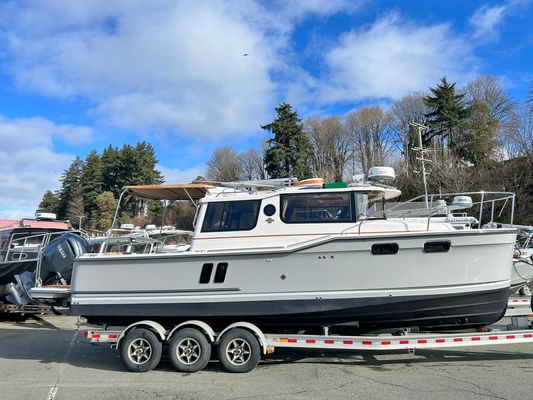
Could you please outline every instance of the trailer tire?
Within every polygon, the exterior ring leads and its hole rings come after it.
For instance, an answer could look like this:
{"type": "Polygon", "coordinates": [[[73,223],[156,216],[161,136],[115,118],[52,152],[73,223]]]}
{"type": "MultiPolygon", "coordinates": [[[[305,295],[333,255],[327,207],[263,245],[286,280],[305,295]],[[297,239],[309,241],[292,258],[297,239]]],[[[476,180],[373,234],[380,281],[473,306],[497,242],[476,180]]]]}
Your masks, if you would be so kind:
{"type": "Polygon", "coordinates": [[[158,337],[149,329],[141,328],[135,328],[128,332],[121,343],[121,358],[123,363],[127,369],[133,372],[146,372],[152,370],[158,365],[161,358],[162,350],[162,344],[158,337]]]}
{"type": "Polygon", "coordinates": [[[218,347],[218,356],[219,360],[223,366],[228,372],[239,373],[243,373],[248,372],[254,369],[260,361],[261,353],[261,349],[258,341],[254,334],[247,330],[240,328],[235,328],[224,333],[219,342],[218,347]]]}
{"type": "Polygon", "coordinates": [[[173,335],[169,345],[169,358],[176,369],[181,372],[196,372],[201,370],[206,366],[210,359],[211,353],[211,345],[204,334],[198,330],[193,328],[185,328],[177,332],[173,335]]]}

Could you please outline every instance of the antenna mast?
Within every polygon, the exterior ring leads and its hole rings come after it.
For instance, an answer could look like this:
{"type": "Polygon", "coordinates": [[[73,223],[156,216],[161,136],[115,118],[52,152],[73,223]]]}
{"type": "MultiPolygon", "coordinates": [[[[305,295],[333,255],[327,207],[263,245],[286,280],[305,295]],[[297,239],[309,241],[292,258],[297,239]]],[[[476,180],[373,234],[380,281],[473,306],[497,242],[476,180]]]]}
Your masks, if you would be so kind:
{"type": "Polygon", "coordinates": [[[421,161],[421,170],[424,188],[426,207],[429,207],[428,202],[428,193],[426,175],[425,162],[431,162],[431,160],[424,158],[425,152],[430,151],[423,148],[422,135],[422,130],[429,130],[429,127],[419,123],[412,121],[409,124],[417,129],[418,137],[418,146],[412,148],[417,154],[416,160],[421,161]]]}

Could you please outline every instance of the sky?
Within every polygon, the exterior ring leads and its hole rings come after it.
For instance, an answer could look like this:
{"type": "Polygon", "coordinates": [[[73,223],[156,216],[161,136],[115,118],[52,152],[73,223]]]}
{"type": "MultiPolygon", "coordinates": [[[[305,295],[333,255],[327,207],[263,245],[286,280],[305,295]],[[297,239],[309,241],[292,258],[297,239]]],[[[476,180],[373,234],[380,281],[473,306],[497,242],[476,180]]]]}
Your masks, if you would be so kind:
{"type": "Polygon", "coordinates": [[[303,119],[311,115],[340,115],[367,104],[388,104],[414,91],[425,91],[445,76],[460,86],[480,75],[495,75],[510,95],[522,102],[533,79],[533,0],[484,1],[436,0],[428,1],[346,0],[270,0],[199,1],[153,0],[46,0],[34,1],[0,0],[0,219],[32,216],[45,190],[60,188],[58,179],[76,155],[84,158],[92,148],[99,151],[111,144],[118,147],[144,140],[154,145],[160,168],[168,183],[188,182],[205,171],[205,162],[217,146],[229,145],[240,151],[256,146],[269,135],[259,127],[275,118],[275,106],[288,101],[303,119]]]}

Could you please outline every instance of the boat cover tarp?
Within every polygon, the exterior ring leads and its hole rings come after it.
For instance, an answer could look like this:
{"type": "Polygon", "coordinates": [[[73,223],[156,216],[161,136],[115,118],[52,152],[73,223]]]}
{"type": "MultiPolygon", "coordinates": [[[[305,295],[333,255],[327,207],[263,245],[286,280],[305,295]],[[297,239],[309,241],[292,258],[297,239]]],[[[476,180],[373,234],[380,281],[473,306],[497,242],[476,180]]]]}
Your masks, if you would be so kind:
{"type": "Polygon", "coordinates": [[[127,192],[133,194],[138,197],[146,199],[157,200],[198,200],[204,197],[208,189],[216,187],[215,186],[203,184],[164,184],[162,185],[151,185],[129,186],[126,187],[127,192]]]}

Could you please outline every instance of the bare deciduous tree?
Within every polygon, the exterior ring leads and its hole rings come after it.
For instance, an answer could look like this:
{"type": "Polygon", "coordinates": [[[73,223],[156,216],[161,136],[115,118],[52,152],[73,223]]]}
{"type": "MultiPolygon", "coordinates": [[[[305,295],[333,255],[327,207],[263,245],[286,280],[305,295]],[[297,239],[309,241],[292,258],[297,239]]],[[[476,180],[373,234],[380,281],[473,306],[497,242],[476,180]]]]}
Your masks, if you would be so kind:
{"type": "Polygon", "coordinates": [[[502,85],[492,76],[481,76],[468,83],[464,90],[465,90],[465,99],[469,104],[474,100],[482,101],[486,104],[489,110],[489,115],[497,121],[500,126],[513,122],[516,107],[516,103],[506,94],[502,85]]]}
{"type": "Polygon", "coordinates": [[[393,143],[390,126],[390,115],[386,113],[381,106],[370,106],[353,111],[347,114],[346,119],[346,127],[351,137],[353,149],[353,154],[354,160],[358,165],[361,171],[366,172],[371,166],[385,165],[388,163],[392,154],[392,145],[393,143]]]}
{"type": "Polygon", "coordinates": [[[507,146],[506,150],[508,151],[507,158],[512,157],[527,157],[533,160],[533,103],[527,102],[520,108],[512,128],[508,130],[506,136],[507,146]]]}
{"type": "Polygon", "coordinates": [[[305,127],[313,148],[312,162],[315,175],[325,178],[328,181],[342,181],[345,170],[349,160],[351,144],[351,139],[341,119],[335,116],[326,118],[312,117],[307,120],[305,127]]]}
{"type": "Polygon", "coordinates": [[[224,182],[236,181],[241,179],[242,171],[242,167],[241,162],[234,149],[228,146],[226,146],[215,149],[211,158],[207,162],[206,176],[208,180],[224,182]]]}
{"type": "Polygon", "coordinates": [[[239,159],[241,163],[242,173],[242,178],[248,180],[261,179],[265,179],[264,156],[256,148],[251,148],[239,154],[239,159]]]}
{"type": "Polygon", "coordinates": [[[415,160],[415,156],[411,149],[416,142],[416,134],[409,122],[424,123],[425,117],[429,110],[424,101],[425,94],[419,92],[415,92],[401,98],[393,103],[390,111],[390,115],[392,139],[397,150],[401,152],[407,162],[406,167],[413,166],[415,160]]]}

